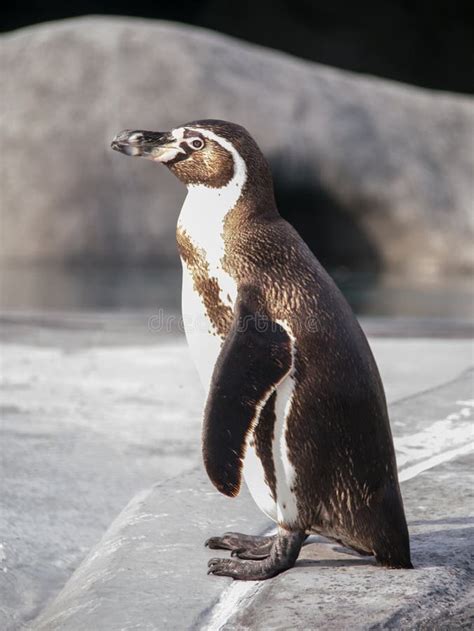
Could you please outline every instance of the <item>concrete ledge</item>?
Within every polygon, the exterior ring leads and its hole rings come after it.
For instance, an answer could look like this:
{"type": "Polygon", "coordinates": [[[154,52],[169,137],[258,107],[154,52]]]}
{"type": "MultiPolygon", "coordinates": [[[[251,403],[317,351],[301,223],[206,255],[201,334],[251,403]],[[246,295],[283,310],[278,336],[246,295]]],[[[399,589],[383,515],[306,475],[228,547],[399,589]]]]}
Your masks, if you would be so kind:
{"type": "Polygon", "coordinates": [[[116,519],[102,539],[80,566],[34,628],[51,631],[55,629],[73,630],[164,629],[187,629],[192,627],[218,599],[228,580],[218,581],[206,576],[206,564],[211,552],[203,546],[205,539],[214,534],[228,530],[259,532],[271,525],[254,505],[246,489],[234,502],[214,491],[201,469],[195,469],[188,473],[153,487],[135,497],[116,519]]]}
{"type": "Polygon", "coordinates": [[[316,536],[305,546],[295,569],[264,583],[239,583],[206,575],[206,561],[214,553],[202,547],[206,537],[229,529],[252,533],[262,532],[271,525],[257,510],[246,491],[232,501],[216,493],[200,469],[156,486],[134,498],[32,628],[43,631],[96,629],[103,631],[182,629],[305,629],[312,628],[389,629],[468,628],[470,617],[468,606],[473,570],[469,549],[474,520],[468,511],[473,508],[469,424],[472,407],[472,370],[450,383],[391,405],[391,416],[398,453],[402,488],[411,534],[414,571],[388,570],[316,536]]]}

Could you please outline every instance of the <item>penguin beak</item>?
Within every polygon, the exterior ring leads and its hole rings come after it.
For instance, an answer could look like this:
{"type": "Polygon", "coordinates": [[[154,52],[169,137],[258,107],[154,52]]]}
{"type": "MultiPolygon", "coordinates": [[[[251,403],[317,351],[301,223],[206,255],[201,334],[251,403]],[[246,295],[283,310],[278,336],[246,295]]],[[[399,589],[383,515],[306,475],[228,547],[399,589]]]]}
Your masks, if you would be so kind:
{"type": "Polygon", "coordinates": [[[180,146],[175,138],[168,132],[158,132],[139,130],[124,130],[116,135],[111,144],[112,149],[130,156],[137,156],[160,162],[166,162],[173,159],[179,153],[185,153],[184,149],[180,146]]]}

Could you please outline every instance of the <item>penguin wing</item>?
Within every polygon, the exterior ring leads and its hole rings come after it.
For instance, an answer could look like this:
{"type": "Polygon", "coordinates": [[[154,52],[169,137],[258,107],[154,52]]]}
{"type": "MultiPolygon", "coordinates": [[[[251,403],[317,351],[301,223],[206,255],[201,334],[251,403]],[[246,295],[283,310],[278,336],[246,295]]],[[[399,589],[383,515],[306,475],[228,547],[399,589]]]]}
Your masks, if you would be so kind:
{"type": "Polygon", "coordinates": [[[255,426],[260,412],[276,387],[292,369],[292,340],[283,327],[267,317],[252,306],[255,302],[249,292],[239,294],[231,328],[225,340],[215,366],[204,414],[203,437],[203,455],[206,470],[212,482],[220,492],[231,497],[237,495],[240,488],[242,467],[247,444],[247,438],[255,426]]]}

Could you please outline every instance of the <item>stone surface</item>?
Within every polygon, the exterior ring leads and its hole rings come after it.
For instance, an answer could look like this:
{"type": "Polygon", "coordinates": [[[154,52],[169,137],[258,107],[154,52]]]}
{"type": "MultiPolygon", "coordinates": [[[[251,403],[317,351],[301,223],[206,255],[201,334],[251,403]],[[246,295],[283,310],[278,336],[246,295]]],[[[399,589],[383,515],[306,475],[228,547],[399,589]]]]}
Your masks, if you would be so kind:
{"type": "Polygon", "coordinates": [[[230,504],[211,487],[202,470],[198,468],[167,483],[160,484],[133,499],[73,576],[72,583],[53,605],[42,621],[35,624],[35,629],[116,629],[120,623],[122,629],[189,629],[208,607],[218,601],[223,585],[217,581],[206,580],[206,567],[209,551],[203,546],[206,538],[224,531],[238,531],[249,529],[250,523],[257,532],[268,526],[265,516],[256,514],[252,501],[246,491],[237,501],[230,504]],[[74,613],[72,618],[69,602],[71,588],[75,595],[84,595],[72,605],[74,613]],[[121,599],[127,603],[124,608],[118,606],[121,599]]]}
{"type": "MultiPolygon", "coordinates": [[[[1,628],[9,631],[34,618],[50,599],[54,596],[132,495],[153,484],[200,465],[200,420],[203,397],[183,339],[150,329],[148,314],[65,315],[61,314],[11,315],[3,316],[0,329],[2,381],[0,407],[2,443],[1,473],[4,482],[0,515],[0,574],[1,628]]],[[[472,364],[472,346],[465,339],[400,339],[373,337],[369,338],[381,371],[390,403],[444,383],[472,364]]],[[[222,520],[233,518],[234,503],[222,498],[222,520]]],[[[249,530],[260,525],[258,508],[249,508],[249,530]]],[[[389,321],[377,323],[377,333],[386,335],[397,328],[389,321]]],[[[212,494],[212,487],[200,477],[195,487],[212,494]]],[[[371,320],[362,321],[366,331],[371,331],[371,320]]],[[[201,552],[196,563],[203,563],[201,552]]]]}
{"type": "Polygon", "coordinates": [[[0,523],[1,560],[0,581],[0,629],[5,630],[35,616],[51,596],[57,592],[130,498],[144,488],[197,465],[200,459],[200,415],[203,397],[184,345],[79,348],[72,345],[60,346],[59,339],[56,346],[43,345],[39,347],[16,345],[2,346],[2,390],[0,403],[2,455],[1,461],[2,493],[0,523]]]}
{"type": "Polygon", "coordinates": [[[474,108],[470,98],[438,93],[332,69],[248,44],[208,31],[177,24],[132,19],[91,17],[41,25],[2,36],[0,40],[3,87],[1,103],[0,142],[6,149],[1,165],[2,259],[10,261],[52,260],[71,262],[177,263],[173,233],[184,190],[166,170],[144,161],[127,160],[109,150],[110,139],[122,128],[169,128],[193,119],[216,117],[242,122],[253,133],[272,162],[276,176],[280,209],[296,226],[325,263],[426,274],[472,267],[472,193],[474,108]]]}
{"type": "Polygon", "coordinates": [[[206,559],[216,553],[202,548],[203,537],[230,529],[262,533],[269,524],[262,519],[246,493],[233,502],[210,490],[200,468],[138,495],[121,514],[52,604],[34,625],[36,630],[69,631],[98,628],[102,631],[141,629],[250,629],[254,630],[331,628],[338,629],[423,629],[446,628],[453,614],[469,624],[468,602],[472,596],[473,561],[470,553],[473,525],[472,464],[469,425],[474,402],[468,400],[472,393],[473,374],[470,370],[455,381],[390,406],[399,461],[402,489],[410,529],[414,570],[388,570],[375,566],[372,559],[359,556],[319,537],[311,537],[294,569],[263,583],[232,583],[231,579],[205,577],[206,559]],[[433,466],[432,458],[439,458],[438,466],[433,466]],[[430,440],[436,443],[425,449],[430,440]]]}

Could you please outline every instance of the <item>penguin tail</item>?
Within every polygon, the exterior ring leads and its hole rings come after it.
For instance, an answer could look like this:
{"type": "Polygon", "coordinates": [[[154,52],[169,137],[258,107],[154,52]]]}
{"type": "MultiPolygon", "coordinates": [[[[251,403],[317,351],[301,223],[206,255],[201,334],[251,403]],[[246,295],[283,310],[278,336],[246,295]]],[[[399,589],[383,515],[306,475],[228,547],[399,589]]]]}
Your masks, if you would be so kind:
{"type": "Polygon", "coordinates": [[[402,500],[398,486],[390,484],[384,488],[384,493],[377,517],[374,521],[375,530],[373,534],[372,547],[377,562],[388,568],[399,569],[414,569],[411,560],[409,534],[405,517],[402,500]]]}
{"type": "Polygon", "coordinates": [[[375,557],[378,563],[383,566],[390,569],[415,569],[410,559],[409,555],[406,557],[403,556],[399,557],[392,555],[385,557],[382,555],[376,554],[375,557]]]}

